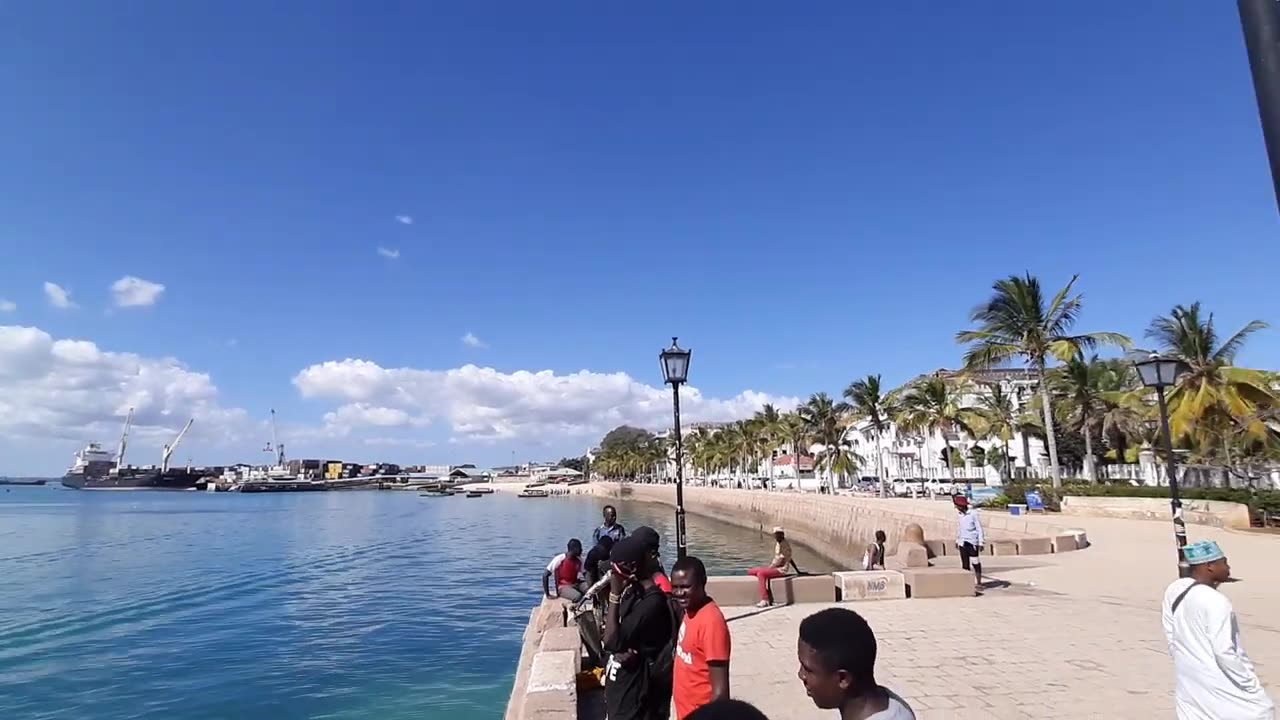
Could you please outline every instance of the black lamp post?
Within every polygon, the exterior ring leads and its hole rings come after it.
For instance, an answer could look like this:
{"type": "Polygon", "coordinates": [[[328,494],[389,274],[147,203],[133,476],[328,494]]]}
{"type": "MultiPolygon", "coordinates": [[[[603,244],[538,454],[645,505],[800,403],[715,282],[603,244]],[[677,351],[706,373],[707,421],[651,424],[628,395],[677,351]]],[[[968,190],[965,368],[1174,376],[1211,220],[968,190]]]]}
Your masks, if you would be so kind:
{"type": "Polygon", "coordinates": [[[675,447],[676,477],[676,531],[677,559],[684,559],[687,554],[687,544],[685,528],[685,512],[683,502],[683,457],[679,397],[679,386],[687,381],[691,350],[678,348],[676,337],[672,337],[672,346],[660,352],[660,358],[665,383],[672,385],[675,447]]]}
{"type": "Polygon", "coordinates": [[[1170,488],[1172,513],[1175,530],[1179,577],[1189,577],[1190,567],[1186,560],[1184,549],[1187,543],[1186,529],[1179,489],[1165,394],[1165,388],[1174,385],[1184,369],[1178,359],[1165,357],[1156,352],[1144,357],[1140,355],[1133,358],[1133,363],[1145,387],[1155,388],[1160,416],[1162,441],[1166,456],[1166,470],[1170,488]]]}
{"type": "Polygon", "coordinates": [[[1280,5],[1274,0],[1237,0],[1262,128],[1277,200],[1280,205],[1280,5]]]}

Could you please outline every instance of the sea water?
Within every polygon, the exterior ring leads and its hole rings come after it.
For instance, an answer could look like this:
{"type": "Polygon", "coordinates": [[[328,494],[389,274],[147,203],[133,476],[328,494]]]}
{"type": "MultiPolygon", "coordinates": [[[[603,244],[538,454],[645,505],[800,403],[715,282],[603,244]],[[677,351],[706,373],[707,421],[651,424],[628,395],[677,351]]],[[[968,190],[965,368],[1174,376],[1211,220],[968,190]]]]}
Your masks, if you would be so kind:
{"type": "MultiPolygon", "coordinates": [[[[588,544],[606,500],[582,496],[523,499],[502,492],[479,498],[423,498],[412,492],[385,491],[273,494],[231,494],[144,492],[84,492],[50,487],[0,491],[0,718],[78,720],[161,718],[169,720],[289,720],[293,718],[491,720],[503,717],[529,611],[539,601],[542,567],[572,536],[588,544]]],[[[765,535],[689,515],[689,547],[715,573],[739,573],[770,558],[773,540],[765,535]]],[[[624,526],[650,525],[663,534],[667,564],[674,557],[672,509],[660,505],[616,502],[624,526]]],[[[797,547],[797,562],[805,569],[828,569],[825,562],[797,547]]]]}

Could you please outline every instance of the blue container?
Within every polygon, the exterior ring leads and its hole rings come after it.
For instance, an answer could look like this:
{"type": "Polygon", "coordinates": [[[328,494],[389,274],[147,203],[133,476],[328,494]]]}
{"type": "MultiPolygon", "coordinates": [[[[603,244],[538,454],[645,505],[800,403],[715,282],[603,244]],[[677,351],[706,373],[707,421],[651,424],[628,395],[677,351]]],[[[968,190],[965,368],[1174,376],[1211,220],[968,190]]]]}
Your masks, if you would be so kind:
{"type": "Polygon", "coordinates": [[[1010,514],[1016,516],[1020,516],[1025,514],[1027,506],[1023,504],[1009,504],[1009,510],[1010,514]]]}

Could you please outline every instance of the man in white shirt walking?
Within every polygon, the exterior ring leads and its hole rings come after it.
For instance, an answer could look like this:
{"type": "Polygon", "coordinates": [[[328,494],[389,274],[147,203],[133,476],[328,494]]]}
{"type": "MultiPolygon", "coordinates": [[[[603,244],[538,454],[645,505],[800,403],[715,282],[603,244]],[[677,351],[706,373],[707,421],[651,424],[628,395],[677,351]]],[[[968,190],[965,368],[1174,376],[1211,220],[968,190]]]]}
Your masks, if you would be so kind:
{"type": "Polygon", "coordinates": [[[1190,544],[1183,549],[1191,570],[1191,577],[1176,580],[1165,590],[1162,613],[1162,622],[1175,668],[1175,707],[1178,720],[1269,720],[1275,717],[1274,704],[1265,692],[1241,641],[1236,617],[1231,602],[1216,588],[1230,578],[1230,568],[1224,553],[1214,541],[1190,544]]]}
{"type": "Polygon", "coordinates": [[[979,592],[983,589],[982,582],[982,575],[981,552],[985,540],[983,530],[976,513],[969,509],[969,500],[963,495],[957,494],[953,496],[954,504],[959,514],[959,519],[956,545],[959,550],[963,569],[968,570],[972,569],[975,574],[975,591],[979,592]]]}

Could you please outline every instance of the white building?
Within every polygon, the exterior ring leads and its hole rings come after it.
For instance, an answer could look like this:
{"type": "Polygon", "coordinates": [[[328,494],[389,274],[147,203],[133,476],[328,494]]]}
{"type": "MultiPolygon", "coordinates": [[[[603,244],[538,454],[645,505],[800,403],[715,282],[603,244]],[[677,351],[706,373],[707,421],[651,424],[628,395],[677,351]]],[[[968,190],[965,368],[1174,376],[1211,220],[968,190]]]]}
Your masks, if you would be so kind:
{"type": "MultiPolygon", "coordinates": [[[[948,439],[954,452],[965,459],[965,467],[954,467],[955,478],[984,479],[998,484],[1001,469],[976,462],[972,450],[978,446],[984,452],[995,449],[1004,450],[1004,443],[999,438],[978,440],[962,432],[948,433],[947,439],[940,433],[908,433],[900,430],[895,423],[890,422],[879,443],[879,451],[887,479],[910,478],[948,478],[948,469],[944,458],[948,439]]],[[[961,397],[962,407],[979,407],[979,394],[985,386],[999,384],[1012,399],[1015,416],[1025,412],[1038,389],[1034,371],[1023,369],[970,371],[965,374],[970,392],[961,397]]],[[[1010,466],[1014,468],[1033,468],[1042,472],[1049,462],[1044,442],[1033,436],[1016,433],[1009,444],[1010,466]]],[[[863,421],[850,427],[844,437],[863,460],[863,475],[874,475],[877,471],[877,443],[869,422],[863,421]]],[[[950,378],[959,374],[955,371],[939,370],[932,374],[950,378]]]]}

